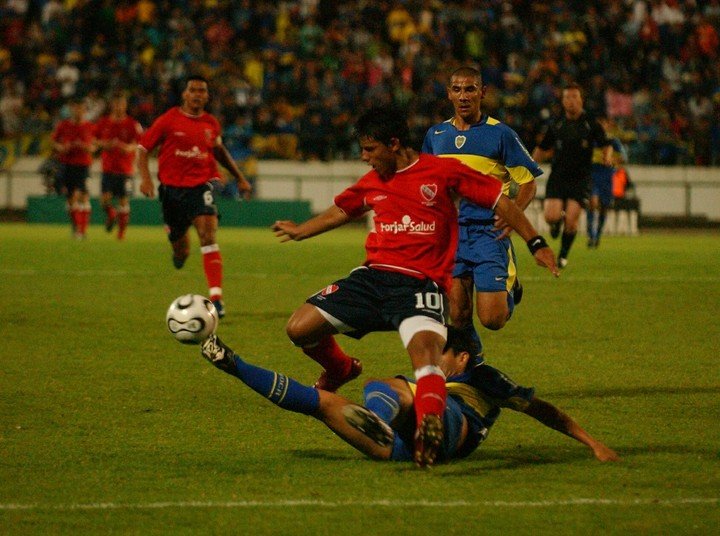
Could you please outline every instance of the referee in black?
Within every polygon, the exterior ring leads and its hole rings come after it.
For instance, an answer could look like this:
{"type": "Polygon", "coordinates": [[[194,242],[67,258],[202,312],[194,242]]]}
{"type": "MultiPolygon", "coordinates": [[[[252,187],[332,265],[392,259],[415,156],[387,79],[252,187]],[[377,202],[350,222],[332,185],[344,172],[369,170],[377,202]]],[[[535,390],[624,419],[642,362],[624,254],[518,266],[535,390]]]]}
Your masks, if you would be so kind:
{"type": "Polygon", "coordinates": [[[547,182],[544,206],[544,216],[551,229],[551,237],[557,238],[563,225],[560,251],[556,262],[561,269],[567,266],[567,258],[571,247],[577,233],[578,221],[589,199],[591,188],[591,171],[593,148],[598,147],[602,148],[604,164],[611,165],[613,150],[604,130],[597,120],[587,115],[583,107],[583,97],[581,87],[575,83],[570,83],[562,89],[562,101],[563,115],[548,126],[540,142],[534,150],[532,157],[536,162],[542,162],[552,155],[551,172],[547,182]]]}

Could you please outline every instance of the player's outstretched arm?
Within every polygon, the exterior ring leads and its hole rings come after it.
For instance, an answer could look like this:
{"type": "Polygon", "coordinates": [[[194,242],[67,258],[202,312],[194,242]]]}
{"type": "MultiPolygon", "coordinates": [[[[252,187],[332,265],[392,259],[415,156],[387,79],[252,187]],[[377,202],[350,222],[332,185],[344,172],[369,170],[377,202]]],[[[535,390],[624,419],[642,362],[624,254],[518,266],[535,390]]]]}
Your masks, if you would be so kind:
{"type": "MultiPolygon", "coordinates": [[[[519,185],[518,191],[513,202],[524,212],[535,197],[537,189],[537,185],[535,180],[519,185]]],[[[502,233],[495,240],[501,240],[510,235],[512,230],[505,220],[497,215],[495,217],[496,221],[495,226],[498,229],[502,229],[502,233]]]]}
{"type": "Polygon", "coordinates": [[[587,433],[577,422],[564,412],[552,404],[534,396],[529,405],[524,411],[524,413],[534,418],[546,426],[567,435],[589,447],[593,452],[595,458],[602,462],[613,461],[621,460],[617,453],[587,433]]]}
{"type": "Polygon", "coordinates": [[[517,205],[507,196],[501,195],[494,209],[496,214],[505,221],[527,242],[528,246],[538,265],[546,267],[557,277],[560,275],[553,252],[531,223],[517,205]]]}
{"type": "Polygon", "coordinates": [[[281,237],[281,242],[294,241],[300,241],[317,235],[347,223],[350,219],[344,211],[335,205],[333,205],[320,214],[300,224],[295,223],[287,220],[276,221],[272,228],[276,236],[281,237]]]}
{"type": "Polygon", "coordinates": [[[244,197],[248,199],[252,190],[252,187],[246,179],[244,175],[235,162],[224,144],[219,144],[213,148],[213,153],[217,161],[231,173],[236,180],[239,192],[242,192],[244,197]]]}

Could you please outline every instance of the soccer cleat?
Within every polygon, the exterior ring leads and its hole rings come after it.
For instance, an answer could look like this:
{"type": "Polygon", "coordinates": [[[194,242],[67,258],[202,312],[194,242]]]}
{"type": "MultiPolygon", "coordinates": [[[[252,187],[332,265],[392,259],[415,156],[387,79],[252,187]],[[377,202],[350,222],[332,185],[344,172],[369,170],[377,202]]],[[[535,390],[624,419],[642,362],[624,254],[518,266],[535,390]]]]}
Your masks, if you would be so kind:
{"type": "Polygon", "coordinates": [[[186,259],[187,258],[180,258],[173,255],[172,260],[173,264],[176,269],[180,269],[184,266],[186,259]]]}
{"type": "Polygon", "coordinates": [[[561,229],[562,222],[563,221],[559,220],[550,224],[550,234],[553,239],[557,239],[559,237],[561,229]]]}
{"type": "Polygon", "coordinates": [[[202,356],[216,367],[230,374],[234,374],[238,371],[234,361],[234,351],[221,341],[217,335],[213,334],[204,341],[201,346],[201,352],[202,356]]]}
{"type": "Polygon", "coordinates": [[[587,247],[590,249],[597,248],[599,243],[599,239],[595,238],[589,238],[588,240],[587,247]]]}
{"type": "Polygon", "coordinates": [[[566,258],[562,257],[558,257],[557,262],[557,264],[560,269],[564,269],[567,265],[568,264],[568,260],[566,258]]]}
{"type": "Polygon", "coordinates": [[[225,317],[225,310],[223,301],[220,299],[214,299],[216,300],[212,300],[213,305],[214,305],[220,319],[225,317]]]}
{"type": "Polygon", "coordinates": [[[444,435],[444,429],[442,419],[437,415],[428,413],[424,415],[416,431],[415,438],[415,446],[414,461],[420,467],[429,466],[435,463],[444,435]]]}
{"type": "Polygon", "coordinates": [[[523,286],[516,277],[515,281],[512,288],[513,298],[514,304],[517,305],[521,302],[523,295],[524,290],[523,286]]]}
{"type": "Polygon", "coordinates": [[[364,407],[352,404],[348,404],[342,408],[343,415],[347,423],[351,426],[364,434],[380,446],[385,447],[392,445],[394,437],[393,430],[381,419],[373,412],[364,407]]]}
{"type": "Polygon", "coordinates": [[[357,378],[362,373],[362,363],[357,359],[351,357],[351,364],[349,372],[344,376],[339,378],[332,375],[325,369],[313,386],[317,389],[320,389],[331,392],[335,392],[343,385],[357,378]]]}
{"type": "Polygon", "coordinates": [[[116,221],[115,217],[108,216],[105,223],[105,229],[108,233],[112,232],[113,228],[115,227],[116,221]]]}

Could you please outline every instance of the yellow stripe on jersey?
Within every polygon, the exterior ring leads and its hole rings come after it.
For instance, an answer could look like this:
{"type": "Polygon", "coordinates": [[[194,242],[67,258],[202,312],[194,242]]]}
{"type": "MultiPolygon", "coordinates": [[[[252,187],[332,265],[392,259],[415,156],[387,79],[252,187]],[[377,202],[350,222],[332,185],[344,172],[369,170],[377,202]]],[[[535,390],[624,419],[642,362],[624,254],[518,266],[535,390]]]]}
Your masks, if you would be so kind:
{"type": "Polygon", "coordinates": [[[496,160],[484,156],[465,154],[440,154],[439,157],[448,158],[456,158],[473,169],[487,175],[494,177],[503,183],[503,193],[508,195],[511,181],[521,184],[530,182],[535,179],[531,172],[523,166],[519,166],[508,168],[504,165],[496,160]]]}
{"type": "Polygon", "coordinates": [[[485,416],[493,409],[494,405],[482,398],[478,390],[469,385],[464,383],[448,382],[446,386],[449,395],[460,396],[464,402],[474,410],[481,416],[485,416]]]}

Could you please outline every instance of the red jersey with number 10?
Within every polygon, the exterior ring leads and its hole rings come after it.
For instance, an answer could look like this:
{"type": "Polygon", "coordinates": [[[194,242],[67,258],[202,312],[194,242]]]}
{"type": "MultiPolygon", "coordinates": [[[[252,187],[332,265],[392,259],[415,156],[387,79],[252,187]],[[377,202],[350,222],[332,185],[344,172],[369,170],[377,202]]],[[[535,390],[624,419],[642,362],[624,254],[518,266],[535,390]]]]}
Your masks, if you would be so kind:
{"type": "MultiPolygon", "coordinates": [[[[128,116],[122,119],[116,120],[109,116],[105,116],[96,123],[96,138],[101,141],[109,141],[116,140],[124,144],[134,144],[139,140],[142,133],[142,128],[136,120],[128,116]]],[[[102,152],[102,172],[129,175],[133,174],[133,169],[136,153],[135,149],[128,151],[118,147],[107,147],[102,152]]]]}
{"type": "Polygon", "coordinates": [[[369,172],[335,198],[335,204],[351,217],[357,217],[369,210],[375,211],[374,226],[366,241],[366,266],[404,273],[415,277],[432,279],[445,291],[449,290],[458,237],[458,217],[453,194],[457,194],[483,207],[494,208],[501,194],[502,184],[493,177],[479,173],[457,160],[420,153],[418,161],[406,168],[398,171],[391,178],[383,180],[375,170],[369,172]]]}
{"type": "Polygon", "coordinates": [[[216,118],[208,113],[204,112],[197,116],[189,115],[176,106],[159,117],[142,136],[139,144],[140,148],[149,152],[160,144],[158,163],[158,178],[162,184],[178,187],[193,187],[219,177],[213,150],[220,142],[221,128],[216,118]]]}

